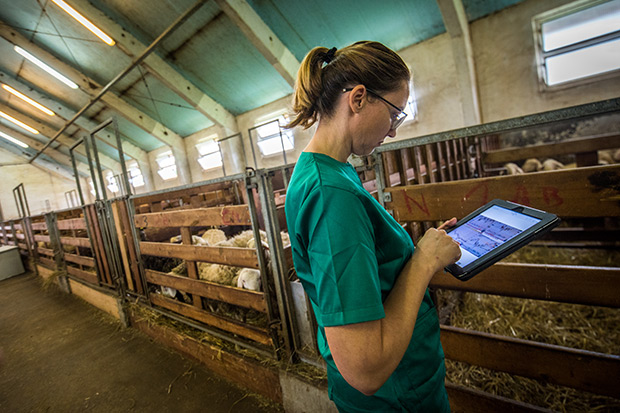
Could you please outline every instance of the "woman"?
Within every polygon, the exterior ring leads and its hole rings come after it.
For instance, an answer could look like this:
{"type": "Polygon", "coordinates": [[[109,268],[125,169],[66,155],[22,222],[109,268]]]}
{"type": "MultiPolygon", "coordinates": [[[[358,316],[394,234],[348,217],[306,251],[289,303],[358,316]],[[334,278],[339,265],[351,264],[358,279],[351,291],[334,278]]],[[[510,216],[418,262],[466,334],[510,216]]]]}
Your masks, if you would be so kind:
{"type": "Polygon", "coordinates": [[[426,287],[433,275],[459,258],[461,250],[442,228],[456,223],[455,217],[437,229],[428,229],[415,248],[408,234],[363,187],[353,167],[345,162],[350,154],[368,155],[387,137],[394,137],[405,116],[403,109],[408,101],[410,72],[397,53],[376,42],[359,42],[339,50],[317,47],[309,52],[299,68],[293,106],[295,116],[289,127],[300,126],[307,128],[318,121],[316,132],[298,160],[287,192],[286,213],[296,271],[312,303],[319,327],[318,335],[319,349],[327,364],[329,395],[340,411],[353,412],[415,411],[434,412],[450,411],[444,384],[445,369],[437,316],[426,287]]]}

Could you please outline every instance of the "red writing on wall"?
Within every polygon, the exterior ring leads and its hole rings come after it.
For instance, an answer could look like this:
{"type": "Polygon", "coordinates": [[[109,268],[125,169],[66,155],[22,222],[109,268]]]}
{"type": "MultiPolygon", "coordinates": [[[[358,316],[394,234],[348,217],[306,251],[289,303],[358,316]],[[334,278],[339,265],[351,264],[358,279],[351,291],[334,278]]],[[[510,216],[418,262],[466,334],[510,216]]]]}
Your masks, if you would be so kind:
{"type": "Polygon", "coordinates": [[[403,192],[403,196],[405,201],[405,204],[409,213],[414,213],[414,207],[425,213],[425,215],[429,216],[430,215],[429,210],[427,205],[423,193],[422,196],[422,203],[420,203],[413,198],[409,196],[406,192],[403,192]]]}

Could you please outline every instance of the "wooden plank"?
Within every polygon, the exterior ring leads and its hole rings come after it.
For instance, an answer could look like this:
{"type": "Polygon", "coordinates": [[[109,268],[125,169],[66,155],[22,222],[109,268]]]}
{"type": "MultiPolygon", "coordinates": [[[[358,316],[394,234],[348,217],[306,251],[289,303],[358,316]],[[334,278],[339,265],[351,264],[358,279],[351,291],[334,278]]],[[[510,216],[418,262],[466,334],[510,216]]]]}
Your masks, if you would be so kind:
{"type": "Polygon", "coordinates": [[[71,292],[94,306],[120,320],[119,307],[118,298],[90,288],[79,282],[69,279],[69,283],[71,292]]]}
{"type": "Polygon", "coordinates": [[[251,221],[248,205],[240,205],[236,206],[231,206],[167,211],[135,215],[134,220],[135,226],[139,228],[162,227],[181,227],[204,226],[243,225],[251,225],[251,221]]]}
{"type": "Polygon", "coordinates": [[[75,254],[65,253],[64,256],[65,261],[89,267],[93,267],[95,266],[95,262],[94,258],[91,257],[81,256],[75,254]]]}
{"type": "Polygon", "coordinates": [[[266,299],[264,293],[247,290],[200,280],[193,280],[189,278],[146,269],[145,272],[147,282],[177,289],[195,295],[220,301],[266,313],[267,309],[266,299]]]}
{"type": "MultiPolygon", "coordinates": [[[[50,241],[50,236],[48,235],[43,235],[35,234],[33,237],[35,241],[47,242],[48,244],[50,241]]],[[[10,236],[8,233],[7,236],[10,236]]]]}
{"type": "Polygon", "coordinates": [[[597,217],[620,216],[620,189],[615,182],[620,181],[620,165],[583,168],[507,176],[474,179],[425,185],[417,185],[385,189],[392,194],[392,202],[386,202],[386,209],[394,209],[394,216],[399,222],[445,220],[454,216],[462,217],[495,198],[504,199],[551,212],[563,217],[597,217]]]}
{"type": "MultiPolygon", "coordinates": [[[[64,245],[68,245],[84,247],[91,248],[91,244],[89,239],[88,238],[76,237],[60,237],[60,243],[64,245]]],[[[48,243],[49,241],[49,236],[48,238],[48,243]]],[[[36,240],[36,235],[35,238],[36,240]]]]}
{"type": "Polygon", "coordinates": [[[84,219],[85,218],[73,218],[75,219],[71,219],[59,220],[57,222],[57,228],[60,230],[71,230],[86,229],[86,223],[84,219]]]}
{"type": "Polygon", "coordinates": [[[47,279],[50,277],[51,277],[55,270],[51,269],[48,268],[42,265],[38,265],[38,263],[36,266],[38,275],[42,277],[43,279],[47,279]]]}
{"type": "Polygon", "coordinates": [[[79,279],[87,282],[94,285],[100,285],[97,278],[97,274],[81,270],[78,268],[67,266],[67,273],[79,279]]]}
{"type": "Polygon", "coordinates": [[[157,341],[191,358],[199,361],[215,373],[233,382],[237,383],[274,401],[281,404],[283,400],[278,370],[260,363],[250,358],[231,353],[223,349],[181,334],[170,327],[153,323],[141,317],[131,314],[131,325],[148,335],[157,341]]]}
{"type": "Polygon", "coordinates": [[[556,157],[560,155],[574,154],[592,152],[599,150],[616,148],[620,147],[620,134],[615,132],[613,133],[584,138],[573,139],[560,142],[547,144],[531,145],[523,147],[506,149],[487,152],[483,154],[483,161],[486,163],[507,163],[532,158],[543,158],[556,157]]]}
{"type": "Polygon", "coordinates": [[[255,249],[228,247],[212,247],[149,242],[140,242],[140,250],[142,255],[151,255],[163,257],[177,258],[192,261],[201,261],[241,267],[254,268],[259,268],[257,254],[255,249]]]}
{"type": "Polygon", "coordinates": [[[47,230],[47,226],[46,222],[33,222],[31,225],[32,229],[35,230],[47,230]]]}
{"type": "Polygon", "coordinates": [[[53,257],[54,255],[54,251],[51,249],[44,248],[40,247],[36,247],[37,252],[40,254],[49,256],[53,257]]]}
{"type": "Polygon", "coordinates": [[[49,268],[54,269],[56,269],[56,265],[55,261],[43,257],[39,257],[38,260],[39,263],[43,264],[49,268]]]}
{"type": "Polygon", "coordinates": [[[466,282],[460,281],[448,274],[442,272],[435,274],[430,284],[431,287],[525,298],[589,305],[620,308],[620,267],[598,267],[534,264],[508,263],[501,262],[494,265],[466,282]]]}
{"type": "Polygon", "coordinates": [[[138,264],[140,259],[137,255],[134,240],[132,228],[129,217],[129,212],[127,208],[126,201],[124,200],[122,205],[119,209],[119,216],[121,220],[124,235],[129,255],[131,270],[131,278],[133,279],[136,290],[139,294],[144,294],[143,286],[138,264]]]}
{"type": "Polygon", "coordinates": [[[131,272],[127,252],[127,248],[126,241],[123,230],[120,217],[119,208],[124,208],[125,206],[124,201],[116,201],[111,204],[112,212],[119,249],[120,250],[123,267],[124,274],[127,286],[130,290],[135,291],[135,287],[131,276],[131,272]]]}
{"type": "Polygon", "coordinates": [[[620,356],[610,355],[523,340],[447,326],[441,326],[441,339],[446,358],[494,370],[531,378],[611,397],[620,398],[620,356]]]}
{"type": "Polygon", "coordinates": [[[450,403],[452,413],[468,413],[491,412],[514,413],[532,413],[536,412],[543,413],[551,413],[554,411],[529,404],[494,395],[478,390],[446,382],[446,388],[450,403]]]}
{"type": "Polygon", "coordinates": [[[267,346],[274,346],[267,330],[261,329],[256,327],[243,324],[205,311],[197,308],[191,305],[185,304],[178,301],[166,298],[158,294],[150,294],[149,297],[153,304],[170,310],[201,322],[209,325],[249,339],[267,346]]]}
{"type": "MultiPolygon", "coordinates": [[[[198,272],[196,262],[192,261],[186,260],[186,268],[190,279],[197,280],[198,278],[198,272]]],[[[182,241],[183,245],[192,245],[192,236],[191,231],[189,227],[181,227],[181,233],[182,241]]],[[[193,298],[193,303],[194,307],[201,309],[203,308],[202,301],[199,296],[195,295],[193,298]]]]}
{"type": "Polygon", "coordinates": [[[105,250],[103,246],[103,238],[101,233],[100,224],[95,206],[93,205],[86,206],[86,218],[88,222],[90,230],[91,248],[97,263],[97,268],[100,282],[107,284],[111,286],[113,285],[111,274],[105,250]]]}
{"type": "Polygon", "coordinates": [[[145,204],[149,204],[158,203],[162,201],[170,200],[182,197],[217,191],[218,190],[230,189],[235,181],[227,181],[229,182],[224,182],[205,185],[195,187],[169,191],[162,193],[133,198],[134,205],[137,206],[145,204]]]}

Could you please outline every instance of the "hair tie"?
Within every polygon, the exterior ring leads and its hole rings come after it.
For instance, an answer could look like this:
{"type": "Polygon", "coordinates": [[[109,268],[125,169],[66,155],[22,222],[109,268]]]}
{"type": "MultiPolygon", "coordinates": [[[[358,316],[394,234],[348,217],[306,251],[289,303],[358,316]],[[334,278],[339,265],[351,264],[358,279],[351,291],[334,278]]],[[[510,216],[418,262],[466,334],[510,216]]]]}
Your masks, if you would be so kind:
{"type": "Polygon", "coordinates": [[[327,64],[331,63],[333,60],[335,56],[337,49],[338,48],[334,47],[327,52],[325,54],[323,58],[324,63],[327,64]]]}

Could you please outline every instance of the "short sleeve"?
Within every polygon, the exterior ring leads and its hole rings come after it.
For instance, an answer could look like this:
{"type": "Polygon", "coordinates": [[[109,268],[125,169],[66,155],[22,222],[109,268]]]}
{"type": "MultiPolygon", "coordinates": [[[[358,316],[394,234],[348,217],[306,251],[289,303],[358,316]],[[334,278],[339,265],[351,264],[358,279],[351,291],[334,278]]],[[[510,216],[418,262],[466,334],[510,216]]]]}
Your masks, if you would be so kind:
{"type": "Polygon", "coordinates": [[[374,320],[385,317],[382,300],[373,228],[362,200],[348,190],[325,186],[310,194],[299,213],[299,217],[305,223],[306,247],[310,269],[316,290],[316,301],[322,326],[336,326],[374,320]]]}

